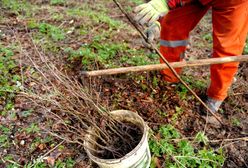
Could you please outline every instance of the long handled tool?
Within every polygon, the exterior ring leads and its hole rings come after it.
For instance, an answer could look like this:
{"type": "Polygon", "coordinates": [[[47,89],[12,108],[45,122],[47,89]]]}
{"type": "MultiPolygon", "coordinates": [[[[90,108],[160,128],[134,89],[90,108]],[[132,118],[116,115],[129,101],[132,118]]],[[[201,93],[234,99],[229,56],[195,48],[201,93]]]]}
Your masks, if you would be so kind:
{"type": "MultiPolygon", "coordinates": [[[[96,76],[111,75],[124,73],[135,72],[147,71],[160,70],[168,68],[167,64],[154,64],[152,65],[137,66],[127,67],[117,68],[101,70],[89,71],[82,71],[82,75],[91,76],[96,76]]],[[[248,55],[245,55],[241,56],[232,56],[221,58],[214,58],[195,60],[190,61],[176,62],[170,63],[171,67],[175,68],[188,67],[202,66],[206,65],[217,64],[227,63],[234,62],[240,62],[247,61],[248,63],[248,55]]]]}

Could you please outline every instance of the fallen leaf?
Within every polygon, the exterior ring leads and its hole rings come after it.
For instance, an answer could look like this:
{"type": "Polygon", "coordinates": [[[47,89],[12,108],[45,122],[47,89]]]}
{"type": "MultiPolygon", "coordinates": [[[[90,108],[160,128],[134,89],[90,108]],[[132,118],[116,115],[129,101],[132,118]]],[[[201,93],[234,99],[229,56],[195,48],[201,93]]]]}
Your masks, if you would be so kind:
{"type": "Polygon", "coordinates": [[[49,157],[45,157],[44,159],[47,163],[48,164],[53,167],[55,163],[55,158],[48,156],[49,157]]]}

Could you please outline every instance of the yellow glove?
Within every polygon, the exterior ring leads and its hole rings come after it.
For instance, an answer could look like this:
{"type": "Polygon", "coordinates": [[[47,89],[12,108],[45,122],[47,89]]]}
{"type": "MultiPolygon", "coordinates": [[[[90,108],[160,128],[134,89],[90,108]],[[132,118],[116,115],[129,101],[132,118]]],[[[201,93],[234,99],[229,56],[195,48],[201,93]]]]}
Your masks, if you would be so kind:
{"type": "Polygon", "coordinates": [[[168,13],[169,9],[167,4],[166,1],[167,0],[151,0],[150,2],[143,4],[140,5],[135,8],[134,11],[136,13],[135,20],[142,25],[143,25],[146,23],[149,25],[156,21],[161,17],[168,13]]]}

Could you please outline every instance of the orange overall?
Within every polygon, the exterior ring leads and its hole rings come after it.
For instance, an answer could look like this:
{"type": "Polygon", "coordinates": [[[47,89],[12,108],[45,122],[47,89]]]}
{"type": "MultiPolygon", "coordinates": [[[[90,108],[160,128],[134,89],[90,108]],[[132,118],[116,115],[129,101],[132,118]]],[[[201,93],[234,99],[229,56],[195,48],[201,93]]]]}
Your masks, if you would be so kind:
{"type": "MultiPolygon", "coordinates": [[[[220,57],[241,55],[244,47],[248,29],[248,0],[200,0],[201,2],[196,2],[171,10],[166,16],[161,19],[161,35],[160,50],[164,57],[170,62],[174,62],[182,60],[188,41],[189,33],[206,13],[209,8],[212,8],[213,41],[213,53],[212,57],[220,57]]],[[[224,63],[226,64],[211,65],[210,69],[211,73],[211,83],[206,94],[210,97],[217,100],[223,100],[227,97],[227,93],[238,67],[238,63],[224,63]]],[[[160,72],[164,75],[164,79],[169,82],[176,82],[178,81],[171,71],[167,69],[160,72]]],[[[180,73],[181,69],[179,68],[175,70],[180,73]]],[[[162,64],[164,61],[160,60],[162,64]]]]}

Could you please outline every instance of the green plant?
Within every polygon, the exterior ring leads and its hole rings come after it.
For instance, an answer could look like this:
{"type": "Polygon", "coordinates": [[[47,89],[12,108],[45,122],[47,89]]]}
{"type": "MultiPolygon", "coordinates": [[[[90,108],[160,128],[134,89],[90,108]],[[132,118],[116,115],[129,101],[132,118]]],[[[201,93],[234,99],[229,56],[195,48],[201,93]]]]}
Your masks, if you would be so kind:
{"type": "Polygon", "coordinates": [[[0,125],[0,130],[3,134],[7,134],[10,133],[10,128],[8,127],[3,126],[5,125],[0,125]]]}
{"type": "MultiPolygon", "coordinates": [[[[205,146],[199,150],[195,150],[195,146],[197,146],[197,144],[192,145],[190,141],[181,139],[180,141],[181,136],[179,132],[171,125],[165,125],[160,127],[159,132],[159,138],[151,138],[149,141],[149,146],[152,153],[152,159],[151,168],[156,168],[155,163],[156,159],[163,159],[164,163],[163,165],[166,167],[179,168],[184,167],[199,168],[197,167],[204,168],[213,167],[215,168],[223,166],[225,158],[223,153],[221,149],[217,152],[205,146]]],[[[202,133],[198,133],[195,139],[197,139],[197,143],[203,141],[207,145],[208,141],[206,136],[202,133]]]]}
{"type": "Polygon", "coordinates": [[[28,134],[31,133],[38,133],[40,130],[38,126],[39,125],[34,124],[36,123],[30,123],[32,124],[28,127],[24,129],[28,134]]]}
{"type": "Polygon", "coordinates": [[[175,124],[178,119],[183,112],[183,109],[180,107],[176,106],[175,108],[175,112],[172,117],[172,119],[171,119],[173,124],[175,124]]]}
{"type": "Polygon", "coordinates": [[[17,91],[19,91],[20,87],[20,77],[17,73],[19,69],[17,65],[13,59],[12,58],[13,54],[14,56],[13,48],[9,47],[3,47],[0,43],[0,103],[2,102],[6,102],[3,104],[4,108],[1,112],[0,110],[0,115],[6,115],[8,111],[12,109],[14,107],[13,100],[17,91]]]}
{"type": "Polygon", "coordinates": [[[188,92],[188,90],[184,85],[180,83],[181,84],[179,84],[176,86],[177,92],[180,97],[180,99],[185,100],[188,92]]]}
{"type": "Polygon", "coordinates": [[[2,0],[1,3],[4,8],[6,8],[17,15],[19,15],[30,16],[32,12],[35,8],[35,7],[31,5],[28,1],[25,0],[20,3],[18,0],[2,0]]]}
{"type": "Polygon", "coordinates": [[[68,60],[70,61],[81,60],[81,63],[84,65],[90,65],[96,62],[100,63],[102,66],[109,67],[113,67],[113,61],[116,57],[118,53],[123,52],[127,49],[127,45],[123,44],[103,43],[97,39],[95,39],[91,44],[85,45],[80,48],[76,50],[74,50],[71,48],[67,48],[63,51],[68,55],[68,60]]]}
{"type": "Polygon", "coordinates": [[[32,163],[32,162],[25,165],[24,168],[46,168],[49,166],[47,165],[43,162],[37,161],[39,162],[32,163]]]}
{"type": "Polygon", "coordinates": [[[65,2],[65,0],[50,0],[50,4],[53,5],[63,5],[65,2]]]}
{"type": "Polygon", "coordinates": [[[109,29],[110,30],[123,28],[126,26],[125,23],[122,22],[116,19],[116,20],[111,18],[106,12],[107,10],[100,6],[94,6],[94,8],[96,7],[100,10],[93,9],[88,5],[83,5],[80,7],[72,8],[67,10],[67,15],[69,16],[76,17],[80,17],[84,16],[84,19],[88,19],[88,22],[85,23],[84,27],[91,27],[95,25],[103,23],[107,25],[109,29]]]}
{"type": "Polygon", "coordinates": [[[212,38],[212,34],[210,33],[208,33],[204,35],[203,38],[205,41],[209,42],[209,43],[213,41],[212,38]]]}
{"type": "Polygon", "coordinates": [[[21,112],[21,116],[26,118],[27,117],[31,115],[33,111],[33,109],[28,109],[30,110],[26,110],[21,112]]]}
{"type": "Polygon", "coordinates": [[[237,126],[237,127],[240,126],[241,123],[239,119],[235,118],[233,118],[232,121],[232,125],[237,126]]]}
{"type": "Polygon", "coordinates": [[[57,168],[73,168],[75,164],[75,161],[73,159],[69,158],[64,161],[59,160],[56,162],[54,167],[57,168]]]}
{"type": "MultiPolygon", "coordinates": [[[[40,34],[35,33],[35,37],[39,39],[40,38],[44,38],[44,34],[46,35],[54,41],[56,42],[62,40],[66,39],[65,38],[65,35],[64,30],[63,30],[60,28],[54,25],[53,25],[46,23],[39,23],[35,20],[34,19],[30,19],[27,23],[27,27],[31,29],[38,29],[40,33],[40,34]]],[[[49,42],[52,43],[54,42],[49,42]]]]}
{"type": "Polygon", "coordinates": [[[166,112],[162,111],[160,110],[162,109],[157,109],[156,112],[163,117],[167,117],[168,115],[166,112]]]}
{"type": "Polygon", "coordinates": [[[8,136],[6,135],[0,135],[0,143],[2,147],[5,143],[9,142],[8,141],[8,136]]]}
{"type": "Polygon", "coordinates": [[[39,31],[44,34],[46,34],[55,41],[59,41],[65,39],[65,32],[64,34],[63,30],[56,26],[46,23],[40,23],[38,26],[39,31]]]}
{"type": "Polygon", "coordinates": [[[62,21],[64,18],[65,17],[63,13],[52,13],[52,16],[51,16],[53,20],[58,21],[62,21]]]}
{"type": "Polygon", "coordinates": [[[144,3],[144,0],[129,0],[132,2],[136,4],[137,5],[144,3]]]}
{"type": "Polygon", "coordinates": [[[159,80],[155,75],[152,80],[153,87],[158,87],[159,80]]]}
{"type": "Polygon", "coordinates": [[[204,145],[208,145],[207,144],[209,141],[207,137],[204,133],[205,132],[198,132],[196,136],[195,135],[195,140],[199,143],[203,143],[204,145]]]}

